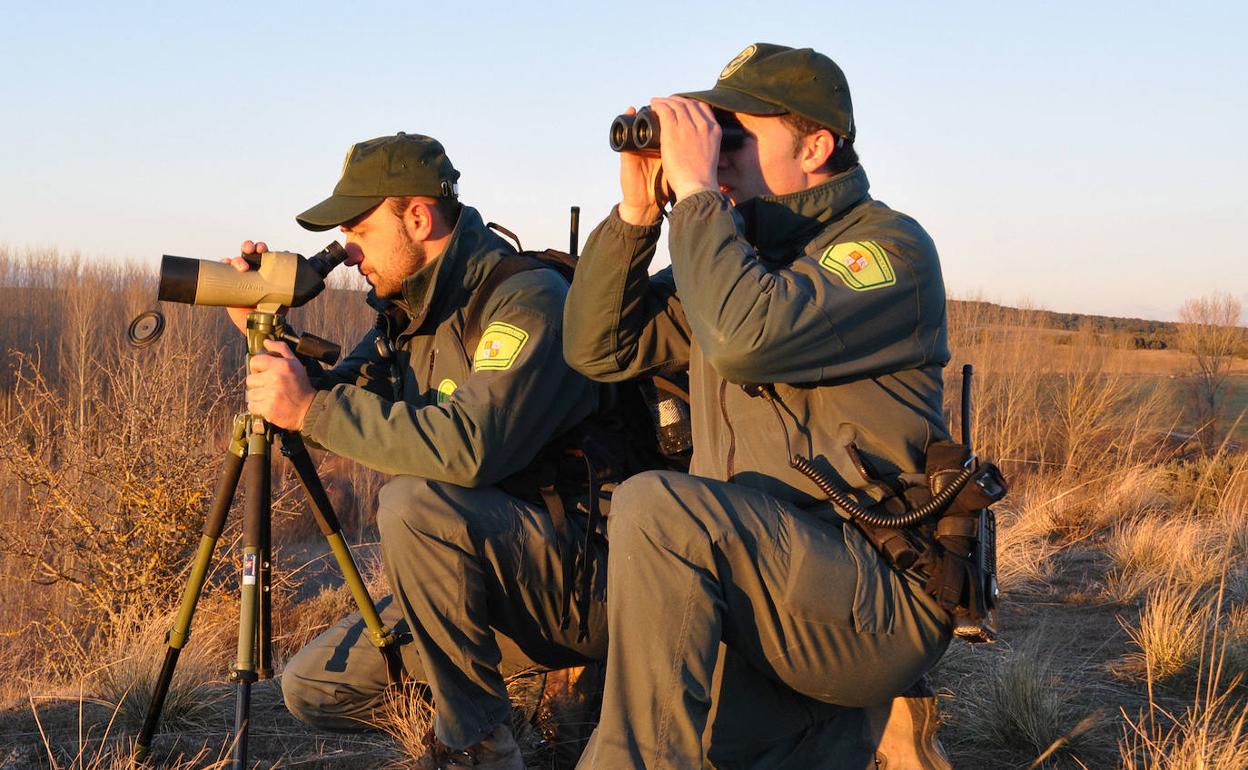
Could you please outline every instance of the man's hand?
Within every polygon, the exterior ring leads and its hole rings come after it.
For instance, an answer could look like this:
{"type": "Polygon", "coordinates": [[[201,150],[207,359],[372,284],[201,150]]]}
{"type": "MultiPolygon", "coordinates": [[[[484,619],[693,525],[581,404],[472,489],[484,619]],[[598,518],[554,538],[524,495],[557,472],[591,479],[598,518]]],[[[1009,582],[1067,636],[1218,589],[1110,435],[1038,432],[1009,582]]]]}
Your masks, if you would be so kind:
{"type": "Polygon", "coordinates": [[[718,190],[718,167],[721,131],[710,105],[683,97],[674,96],[667,98],[653,98],[650,105],[660,122],[660,145],[663,173],[677,201],[702,190],[718,190]]]}
{"type": "MultiPolygon", "coordinates": [[[[231,322],[242,332],[246,335],[246,324],[247,316],[256,308],[234,307],[227,307],[226,312],[231,322]]],[[[240,247],[240,253],[244,255],[262,254],[268,252],[268,247],[263,241],[257,242],[245,240],[240,247]]],[[[225,258],[221,261],[231,265],[240,272],[245,272],[250,269],[250,265],[242,256],[225,258]]]]}
{"type": "MultiPolygon", "coordinates": [[[[623,197],[619,207],[619,217],[627,223],[635,225],[652,225],[660,219],[660,209],[655,199],[655,181],[660,169],[660,158],[654,154],[631,152],[619,152],[621,165],[620,178],[623,197]]],[[[636,109],[630,106],[623,114],[636,115],[636,109]]]]}
{"type": "Polygon", "coordinates": [[[280,428],[297,431],[303,427],[303,421],[315,395],[305,369],[285,343],[266,339],[264,348],[273,355],[257,355],[250,358],[249,373],[246,379],[246,395],[248,411],[280,428]]]}

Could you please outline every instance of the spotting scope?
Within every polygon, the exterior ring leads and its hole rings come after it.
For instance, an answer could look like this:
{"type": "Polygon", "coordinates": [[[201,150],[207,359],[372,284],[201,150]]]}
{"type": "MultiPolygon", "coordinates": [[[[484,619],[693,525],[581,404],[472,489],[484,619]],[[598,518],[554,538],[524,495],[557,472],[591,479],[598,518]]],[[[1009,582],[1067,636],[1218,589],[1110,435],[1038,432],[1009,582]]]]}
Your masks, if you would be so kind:
{"type": "Polygon", "coordinates": [[[280,308],[299,307],[317,296],[324,288],[324,277],[347,258],[346,251],[336,240],[320,252],[307,258],[292,252],[271,252],[243,256],[253,268],[243,273],[227,263],[168,255],[162,257],[158,298],[163,301],[209,306],[255,307],[261,312],[275,312],[280,308]]]}

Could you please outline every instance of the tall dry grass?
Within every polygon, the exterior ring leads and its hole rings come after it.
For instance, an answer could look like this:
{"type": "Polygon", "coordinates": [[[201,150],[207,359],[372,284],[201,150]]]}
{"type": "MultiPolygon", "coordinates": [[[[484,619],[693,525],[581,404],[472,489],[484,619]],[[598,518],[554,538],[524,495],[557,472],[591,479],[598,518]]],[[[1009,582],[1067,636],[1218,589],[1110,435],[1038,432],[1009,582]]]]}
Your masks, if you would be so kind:
{"type": "Polygon", "coordinates": [[[1248,764],[1248,701],[1241,692],[1245,674],[1243,655],[1248,640],[1245,617],[1248,606],[1227,601],[1225,573],[1216,593],[1203,604],[1191,591],[1160,589],[1151,597],[1162,608],[1159,614],[1176,614],[1179,626],[1186,625],[1191,637],[1180,640],[1174,630],[1166,630],[1143,616],[1131,637],[1140,649],[1147,687],[1147,705],[1134,716],[1124,713],[1123,733],[1119,742],[1119,754],[1123,770],[1244,770],[1248,764]],[[1160,683],[1183,668],[1196,667],[1195,687],[1189,700],[1177,708],[1163,701],[1156,692],[1160,683]]]}
{"type": "MultiPolygon", "coordinates": [[[[1151,370],[1133,368],[1135,353],[1090,328],[1060,336],[1039,331],[1039,312],[956,302],[950,312],[953,363],[947,370],[948,410],[957,436],[960,363],[975,364],[974,439],[977,452],[1000,463],[1013,488],[998,510],[1004,644],[983,650],[955,647],[935,678],[952,692],[946,736],[966,767],[1198,767],[1168,763],[1195,745],[1209,747],[1207,767],[1238,767],[1227,743],[1242,715],[1243,688],[1233,678],[1248,669],[1248,454],[1229,442],[1212,454],[1199,452],[1178,433],[1184,405],[1169,399],[1151,370]],[[1223,640],[1217,659],[1190,642],[1212,634],[1223,640]],[[1193,683],[1215,670],[1221,678],[1215,699],[1193,683]],[[1193,707],[1193,717],[1160,718],[1177,704],[1193,707]]],[[[80,700],[89,734],[79,741],[49,730],[47,767],[123,768],[126,743],[146,694],[221,454],[230,415],[241,408],[242,339],[218,310],[165,305],[169,328],[157,346],[137,351],[124,344],[125,325],[134,314],[155,304],[155,267],[106,265],[51,251],[0,249],[0,498],[0,731],[6,711],[49,713],[51,698],[80,700]]],[[[292,474],[275,465],[275,542],[279,545],[275,625],[278,663],[351,608],[346,591],[322,584],[324,559],[306,544],[320,537],[306,516],[292,474]]],[[[235,632],[231,525],[176,681],[170,727],[193,737],[201,720],[223,720],[218,686],[235,632]]],[[[317,457],[348,538],[368,540],[379,476],[338,458],[317,457]]],[[[357,292],[332,291],[290,315],[296,327],[350,345],[372,322],[357,292]]],[[[392,719],[395,744],[338,744],[342,766],[403,761],[402,745],[423,728],[408,707],[392,719]]],[[[268,737],[285,742],[282,756],[309,757],[325,748],[290,726],[268,737]]],[[[173,750],[172,767],[206,766],[218,757],[219,743],[203,750],[193,741],[173,750]]],[[[577,706],[577,735],[565,740],[569,753],[548,766],[571,766],[588,712],[577,706]]],[[[364,559],[374,594],[385,591],[374,560],[364,559]]],[[[282,709],[272,688],[262,691],[277,715],[282,709]]]]}
{"type": "MultiPolygon", "coordinates": [[[[139,350],[125,343],[125,329],[136,312],[156,306],[156,267],[97,263],[49,250],[0,250],[0,441],[0,707],[25,703],[29,694],[69,696],[84,686],[92,702],[113,703],[120,725],[130,729],[148,694],[176,600],[181,592],[234,414],[240,407],[244,342],[219,309],[163,304],[168,326],[161,341],[139,350]]],[[[221,681],[236,621],[230,621],[237,510],[219,551],[171,697],[171,715],[204,709],[208,683],[221,681]]],[[[379,476],[352,464],[338,461],[321,467],[350,537],[365,535],[379,476]]],[[[324,337],[358,338],[373,319],[358,293],[333,289],[295,323],[324,337]]],[[[275,468],[275,543],[292,546],[318,530],[304,522],[302,496],[290,471],[279,464],[275,468]]],[[[278,598],[291,603],[311,570],[292,579],[279,574],[278,598]]],[[[106,761],[79,757],[68,766],[107,766],[106,761]]]]}
{"type": "Polygon", "coordinates": [[[1004,469],[1043,474],[1068,473],[1086,479],[1087,473],[1153,462],[1157,459],[1159,432],[1178,418],[1163,402],[1154,382],[1120,373],[1108,366],[1112,354],[1124,344],[1118,338],[1098,334],[1088,327],[1073,335],[1052,338],[1037,333],[1040,311],[1006,308],[975,301],[950,304],[950,345],[955,355],[947,369],[946,410],[952,417],[956,435],[961,435],[959,399],[963,363],[973,364],[976,374],[972,413],[974,445],[983,453],[994,458],[1004,469]]]}
{"type": "MultiPolygon", "coordinates": [[[[1086,328],[1070,335],[1036,333],[1034,313],[972,302],[950,306],[950,336],[955,359],[947,370],[947,408],[958,436],[960,363],[973,363],[977,373],[972,414],[976,450],[1000,463],[1012,483],[1011,495],[999,506],[999,570],[1005,605],[1004,646],[971,655],[956,646],[936,674],[937,683],[952,690],[946,733],[961,767],[1240,767],[1233,764],[1167,764],[1156,756],[1145,761],[1140,742],[1122,742],[1126,713],[1193,700],[1194,675],[1211,667],[1202,658],[1202,645],[1216,629],[1228,642],[1216,668],[1230,681],[1244,669],[1244,626],[1248,624],[1246,452],[1229,441],[1210,455],[1180,430],[1186,406],[1170,398],[1173,369],[1157,372],[1132,366],[1133,353],[1112,337],[1086,328]],[[1215,607],[1218,585],[1225,585],[1223,610],[1215,607]]],[[[1147,732],[1152,744],[1176,747],[1185,740],[1198,740],[1196,721],[1171,721],[1169,737],[1147,732]]],[[[1222,703],[1237,715],[1244,693],[1232,684],[1222,703]]]]}

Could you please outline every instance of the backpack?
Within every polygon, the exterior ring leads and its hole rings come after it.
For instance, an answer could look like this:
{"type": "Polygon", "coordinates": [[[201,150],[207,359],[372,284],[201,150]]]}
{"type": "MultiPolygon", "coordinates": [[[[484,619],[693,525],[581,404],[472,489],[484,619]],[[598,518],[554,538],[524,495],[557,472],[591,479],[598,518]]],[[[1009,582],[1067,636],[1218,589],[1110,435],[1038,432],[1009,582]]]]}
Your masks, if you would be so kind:
{"type": "MultiPolygon", "coordinates": [[[[586,421],[596,440],[604,444],[610,475],[620,480],[647,470],[669,470],[688,471],[692,450],[687,372],[674,376],[644,376],[616,383],[599,383],[599,407],[586,421]]],[[[552,269],[571,284],[577,264],[577,257],[567,252],[549,249],[542,251],[520,250],[501,259],[486,276],[466,307],[462,343],[470,361],[483,333],[482,315],[493,293],[509,278],[519,273],[537,269],[552,269]]],[[[503,227],[491,222],[487,226],[511,237],[519,245],[518,239],[503,227]]]]}
{"type": "MultiPolygon", "coordinates": [[[[549,442],[529,466],[498,483],[507,493],[543,505],[549,511],[559,539],[563,568],[562,627],[568,627],[573,592],[577,594],[580,621],[578,639],[587,639],[590,593],[589,548],[603,521],[598,499],[601,491],[645,470],[688,470],[692,449],[687,372],[675,377],[645,376],[614,383],[598,383],[599,407],[573,429],[549,442]],[[572,497],[585,502],[587,519],[583,544],[572,543],[568,530],[568,511],[572,497]]],[[[470,361],[483,333],[482,315],[492,295],[507,279],[519,273],[539,269],[554,270],[571,285],[577,262],[574,233],[572,253],[550,249],[543,251],[524,251],[514,234],[493,222],[486,225],[513,239],[518,252],[502,257],[485,277],[466,307],[461,342],[470,361]]]]}

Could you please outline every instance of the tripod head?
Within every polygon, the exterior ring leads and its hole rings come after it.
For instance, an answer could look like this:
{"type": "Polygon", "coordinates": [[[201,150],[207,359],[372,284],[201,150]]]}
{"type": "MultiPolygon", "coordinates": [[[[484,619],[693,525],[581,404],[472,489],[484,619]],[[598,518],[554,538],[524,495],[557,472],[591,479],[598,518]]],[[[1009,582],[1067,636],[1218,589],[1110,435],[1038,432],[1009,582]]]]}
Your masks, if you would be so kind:
{"type": "Polygon", "coordinates": [[[297,357],[304,360],[304,365],[308,363],[307,359],[313,359],[332,366],[338,361],[341,353],[340,345],[309,333],[297,334],[289,329],[280,314],[257,311],[248,315],[247,326],[248,348],[249,355],[259,355],[265,353],[263,342],[266,338],[286,342],[297,357]]]}

